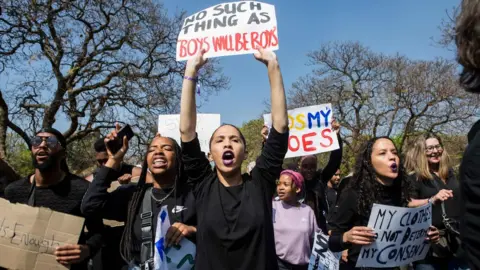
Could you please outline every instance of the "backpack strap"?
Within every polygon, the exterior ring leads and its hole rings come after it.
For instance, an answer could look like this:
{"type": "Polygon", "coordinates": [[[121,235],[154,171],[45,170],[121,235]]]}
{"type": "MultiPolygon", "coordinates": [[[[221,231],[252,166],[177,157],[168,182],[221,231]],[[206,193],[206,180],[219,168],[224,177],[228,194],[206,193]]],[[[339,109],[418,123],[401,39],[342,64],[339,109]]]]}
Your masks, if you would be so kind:
{"type": "Polygon", "coordinates": [[[152,192],[152,187],[149,187],[145,192],[143,199],[142,206],[142,211],[140,215],[141,221],[141,234],[142,240],[140,256],[140,264],[141,268],[146,270],[153,269],[153,234],[152,225],[153,227],[152,219],[153,215],[152,208],[152,200],[151,196],[152,192]]]}

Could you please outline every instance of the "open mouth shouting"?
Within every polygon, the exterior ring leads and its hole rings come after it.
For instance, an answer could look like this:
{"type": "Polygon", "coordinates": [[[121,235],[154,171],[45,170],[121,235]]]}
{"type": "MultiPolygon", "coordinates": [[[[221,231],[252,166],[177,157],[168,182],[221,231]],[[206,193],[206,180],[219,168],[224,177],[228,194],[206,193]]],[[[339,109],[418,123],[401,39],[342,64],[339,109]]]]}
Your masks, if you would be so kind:
{"type": "Polygon", "coordinates": [[[234,153],[230,150],[228,150],[223,153],[222,158],[223,164],[226,166],[231,166],[234,162],[234,157],[235,159],[234,153]]]}
{"type": "Polygon", "coordinates": [[[37,161],[44,161],[49,158],[49,156],[47,152],[45,151],[39,151],[38,153],[37,151],[36,157],[37,161]]]}
{"type": "Polygon", "coordinates": [[[166,168],[167,164],[167,159],[166,161],[165,157],[159,156],[155,156],[153,160],[152,167],[155,169],[159,169],[166,168]]]}
{"type": "Polygon", "coordinates": [[[398,167],[397,162],[396,164],[395,162],[391,164],[390,167],[392,171],[392,172],[397,173],[398,171],[398,167]]]}

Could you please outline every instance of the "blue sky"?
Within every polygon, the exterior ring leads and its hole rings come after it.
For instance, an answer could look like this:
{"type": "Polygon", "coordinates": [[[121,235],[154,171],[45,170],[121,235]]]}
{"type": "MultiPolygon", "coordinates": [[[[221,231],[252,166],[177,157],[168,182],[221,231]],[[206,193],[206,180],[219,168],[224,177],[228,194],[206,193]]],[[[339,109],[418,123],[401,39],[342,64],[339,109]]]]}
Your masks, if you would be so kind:
{"type": "MultiPolygon", "coordinates": [[[[436,57],[454,58],[453,52],[434,46],[431,37],[439,37],[438,26],[446,15],[445,10],[459,4],[459,0],[405,0],[401,1],[359,0],[328,0],[304,1],[279,0],[275,1],[262,1],[275,5],[278,26],[279,48],[278,55],[287,91],[299,77],[308,74],[312,68],[306,65],[307,59],[306,54],[318,48],[323,43],[334,41],[358,41],[375,51],[390,54],[400,53],[414,59],[432,59],[436,57]]],[[[255,61],[252,55],[220,57],[220,64],[224,69],[224,74],[231,78],[231,88],[212,97],[200,107],[200,112],[221,114],[222,122],[238,125],[260,116],[265,108],[263,101],[269,98],[269,86],[265,67],[255,61]]],[[[189,15],[225,1],[208,0],[204,1],[192,0],[164,0],[165,6],[172,13],[180,9],[186,10],[189,15]]]]}

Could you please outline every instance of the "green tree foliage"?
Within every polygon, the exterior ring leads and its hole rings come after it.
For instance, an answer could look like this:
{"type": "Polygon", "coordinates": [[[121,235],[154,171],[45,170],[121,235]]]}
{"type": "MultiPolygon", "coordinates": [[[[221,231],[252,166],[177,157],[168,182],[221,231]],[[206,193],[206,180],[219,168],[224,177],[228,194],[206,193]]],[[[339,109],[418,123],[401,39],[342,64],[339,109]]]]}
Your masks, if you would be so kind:
{"type": "Polygon", "coordinates": [[[250,162],[255,161],[261,152],[262,146],[262,141],[261,130],[264,124],[263,119],[255,119],[243,124],[243,125],[240,129],[245,138],[247,142],[247,152],[248,150],[247,160],[243,164],[241,170],[245,172],[247,167],[250,162]]]}
{"type": "Polygon", "coordinates": [[[6,160],[12,167],[20,177],[24,177],[32,173],[34,169],[32,163],[31,152],[30,150],[24,141],[19,135],[12,133],[8,133],[6,139],[6,144],[8,151],[7,150],[6,160]]]}

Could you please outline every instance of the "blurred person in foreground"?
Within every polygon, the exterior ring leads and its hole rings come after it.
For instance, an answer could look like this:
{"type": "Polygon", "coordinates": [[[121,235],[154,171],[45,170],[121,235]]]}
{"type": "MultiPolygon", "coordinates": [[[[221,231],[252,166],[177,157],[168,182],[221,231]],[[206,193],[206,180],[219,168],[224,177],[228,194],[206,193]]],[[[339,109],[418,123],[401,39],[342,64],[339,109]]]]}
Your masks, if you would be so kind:
{"type": "MultiPolygon", "coordinates": [[[[463,247],[466,253],[471,269],[480,269],[480,164],[480,135],[478,131],[480,130],[480,122],[476,122],[468,134],[468,146],[464,154],[460,169],[460,175],[461,193],[464,203],[464,210],[460,233],[463,247]]],[[[456,21],[456,28],[455,28],[458,62],[463,67],[460,77],[460,84],[466,91],[477,94],[480,93],[480,0],[463,0],[461,4],[461,9],[456,21]]]]}

